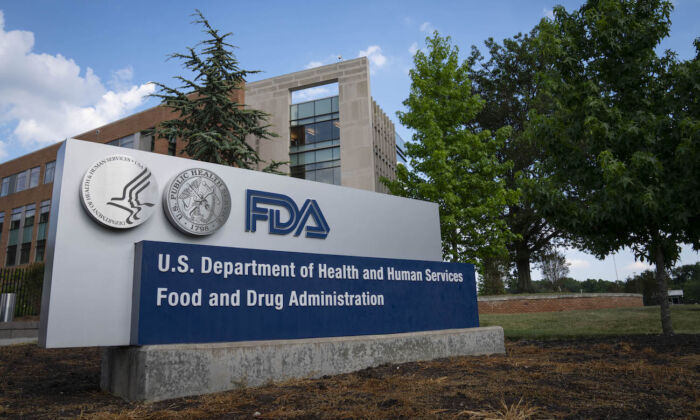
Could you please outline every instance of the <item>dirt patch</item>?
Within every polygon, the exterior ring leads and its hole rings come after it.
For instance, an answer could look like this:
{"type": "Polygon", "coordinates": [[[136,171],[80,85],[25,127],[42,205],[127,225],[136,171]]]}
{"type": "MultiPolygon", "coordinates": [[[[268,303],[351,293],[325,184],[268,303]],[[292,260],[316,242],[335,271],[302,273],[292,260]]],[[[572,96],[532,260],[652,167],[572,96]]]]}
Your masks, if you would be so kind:
{"type": "Polygon", "coordinates": [[[700,401],[697,385],[700,381],[700,335],[678,335],[672,337],[640,336],[558,341],[529,341],[507,342],[507,356],[461,357],[396,365],[385,365],[348,374],[312,379],[296,380],[198,397],[181,398],[155,403],[130,404],[99,390],[100,350],[96,349],[43,350],[31,345],[0,347],[0,418],[141,418],[158,419],[181,418],[223,419],[236,418],[479,418],[586,418],[700,418],[700,401]]]}

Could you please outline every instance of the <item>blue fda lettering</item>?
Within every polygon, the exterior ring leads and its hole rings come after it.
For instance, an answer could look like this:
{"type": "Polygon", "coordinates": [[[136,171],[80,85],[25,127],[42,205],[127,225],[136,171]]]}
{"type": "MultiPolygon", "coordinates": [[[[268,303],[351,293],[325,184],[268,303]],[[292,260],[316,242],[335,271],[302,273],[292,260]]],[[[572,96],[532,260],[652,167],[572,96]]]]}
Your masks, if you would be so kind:
{"type": "Polygon", "coordinates": [[[295,236],[299,236],[305,229],[305,236],[311,238],[325,239],[329,235],[330,229],[316,200],[307,199],[300,210],[294,201],[286,195],[248,189],[246,193],[246,232],[256,232],[257,222],[268,222],[269,234],[286,235],[291,233],[295,236]],[[282,211],[289,216],[283,221],[282,211]]]}

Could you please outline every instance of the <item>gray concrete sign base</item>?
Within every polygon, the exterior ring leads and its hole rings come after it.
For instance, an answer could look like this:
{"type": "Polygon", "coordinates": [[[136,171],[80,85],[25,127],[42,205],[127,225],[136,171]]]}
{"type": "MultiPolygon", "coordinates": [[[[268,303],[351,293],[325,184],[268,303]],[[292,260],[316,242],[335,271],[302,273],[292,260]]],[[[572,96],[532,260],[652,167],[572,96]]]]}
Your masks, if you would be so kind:
{"type": "Polygon", "coordinates": [[[398,363],[427,360],[454,356],[505,353],[503,329],[499,326],[478,328],[445,330],[381,335],[226,343],[137,346],[104,348],[102,360],[101,388],[128,401],[152,401],[217,392],[295,378],[312,378],[350,372],[387,363],[398,363]]]}

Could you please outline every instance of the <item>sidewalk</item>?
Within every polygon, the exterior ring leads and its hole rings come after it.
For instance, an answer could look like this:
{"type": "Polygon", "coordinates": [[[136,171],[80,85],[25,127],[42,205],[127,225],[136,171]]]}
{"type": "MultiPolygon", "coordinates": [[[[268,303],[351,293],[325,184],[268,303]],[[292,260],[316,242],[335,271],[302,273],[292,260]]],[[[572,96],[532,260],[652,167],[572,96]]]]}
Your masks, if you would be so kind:
{"type": "Polygon", "coordinates": [[[21,337],[19,338],[12,338],[0,339],[0,347],[12,345],[27,344],[37,344],[38,340],[36,337],[21,337]]]}
{"type": "Polygon", "coordinates": [[[0,323],[0,346],[4,346],[16,344],[36,343],[38,339],[38,335],[39,321],[15,321],[13,322],[4,322],[0,323]]]}

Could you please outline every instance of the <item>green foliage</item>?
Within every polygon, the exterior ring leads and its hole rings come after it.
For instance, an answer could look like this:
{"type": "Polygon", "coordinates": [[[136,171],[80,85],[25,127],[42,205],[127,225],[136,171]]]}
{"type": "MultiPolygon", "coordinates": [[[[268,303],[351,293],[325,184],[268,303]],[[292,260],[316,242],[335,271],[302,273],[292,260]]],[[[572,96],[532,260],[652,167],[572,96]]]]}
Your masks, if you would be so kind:
{"type": "MultiPolygon", "coordinates": [[[[162,105],[171,109],[177,114],[178,118],[162,122],[154,131],[158,137],[169,139],[182,138],[187,142],[184,152],[194,159],[214,163],[252,169],[256,169],[262,162],[255,148],[246,142],[246,138],[269,139],[278,135],[268,130],[267,119],[269,115],[261,111],[248,108],[234,100],[233,93],[244,88],[245,79],[249,74],[258,73],[241,69],[232,49],[236,47],[226,41],[232,33],[221,34],[213,28],[198,9],[195,22],[205,27],[203,32],[209,36],[194,48],[188,46],[186,54],[176,53],[168,57],[183,61],[183,66],[194,74],[194,78],[190,79],[180,76],[174,78],[181,83],[180,87],[173,88],[157,82],[159,93],[152,96],[162,99],[162,105]]],[[[283,163],[273,162],[265,170],[274,172],[283,163]]]]}
{"type": "Polygon", "coordinates": [[[569,263],[567,263],[564,254],[554,249],[552,249],[542,254],[541,258],[538,262],[538,265],[541,270],[546,281],[550,282],[554,290],[560,290],[561,286],[560,281],[569,274],[569,263]]]}
{"type": "Polygon", "coordinates": [[[626,246],[632,248],[639,259],[656,263],[658,291],[661,301],[663,331],[671,332],[670,316],[665,302],[667,269],[679,257],[679,244],[685,242],[700,248],[700,127],[697,99],[700,89],[698,81],[698,58],[680,64],[669,51],[663,56],[657,56],[656,47],[670,31],[671,2],[658,0],[590,0],[577,11],[568,14],[562,7],[555,8],[553,21],[544,20],[540,25],[540,41],[553,69],[543,73],[543,84],[551,94],[554,108],[550,115],[534,115],[536,139],[545,152],[542,169],[552,175],[545,181],[550,184],[539,203],[545,214],[561,228],[578,237],[585,248],[600,257],[626,246]]]}
{"type": "Polygon", "coordinates": [[[673,289],[682,289],[684,293],[683,300],[684,303],[700,303],[700,263],[696,263],[691,265],[685,265],[675,268],[671,271],[672,285],[673,289]]]}
{"type": "Polygon", "coordinates": [[[631,278],[628,278],[626,282],[627,290],[633,291],[635,293],[643,293],[643,301],[645,306],[652,305],[659,305],[660,301],[658,288],[656,282],[655,272],[651,270],[645,270],[645,271],[631,278]]]}
{"type": "Polygon", "coordinates": [[[520,198],[506,207],[502,215],[510,230],[516,236],[507,245],[518,276],[517,290],[521,292],[532,291],[530,272],[530,262],[541,258],[541,253],[552,246],[554,241],[561,238],[560,234],[543,216],[534,203],[533,197],[538,189],[547,186],[539,180],[547,175],[535,164],[541,160],[542,151],[530,138],[532,134],[529,128],[529,113],[535,110],[542,115],[548,113],[551,101],[540,87],[537,74],[548,69],[547,57],[540,53],[538,43],[538,31],[536,27],[530,34],[518,34],[511,39],[504,39],[501,45],[491,38],[483,42],[489,56],[486,60],[476,46],[472,46],[472,52],[469,58],[469,77],[472,81],[473,93],[478,94],[484,101],[484,108],[475,116],[475,125],[481,129],[495,131],[507,125],[511,130],[496,153],[500,163],[511,162],[503,177],[508,189],[521,191],[520,198]]]}
{"type": "MultiPolygon", "coordinates": [[[[645,334],[658,334],[662,332],[658,320],[659,306],[647,306],[643,307],[557,312],[506,314],[480,314],[480,326],[503,326],[505,337],[509,339],[553,339],[607,336],[615,336],[645,334]]],[[[691,334],[700,334],[700,311],[693,305],[673,305],[671,309],[673,313],[673,327],[678,333],[691,334]]]]}
{"type": "Polygon", "coordinates": [[[700,281],[694,281],[683,284],[682,289],[684,291],[683,302],[689,304],[691,303],[696,304],[700,304],[700,281]]]}
{"type": "Polygon", "coordinates": [[[482,264],[481,274],[478,285],[478,295],[496,295],[505,294],[505,290],[504,279],[505,275],[508,271],[508,266],[506,261],[495,258],[487,258],[482,264]]]}
{"type": "Polygon", "coordinates": [[[403,102],[408,112],[399,112],[398,116],[402,124],[414,130],[413,140],[406,147],[411,169],[399,164],[396,181],[384,181],[393,194],[439,203],[443,254],[446,260],[481,264],[486,258],[503,257],[507,254],[506,245],[512,236],[501,216],[504,207],[517,199],[517,192],[506,188],[503,177],[510,164],[499,162],[496,153],[511,132],[507,127],[494,132],[474,128],[474,120],[483,107],[483,101],[471,91],[468,62],[459,63],[458,48],[451,45],[450,38],[441,38],[436,31],[432,38],[427,38],[427,53],[417,52],[413,59],[415,68],[410,71],[412,83],[409,97],[403,102]]]}

